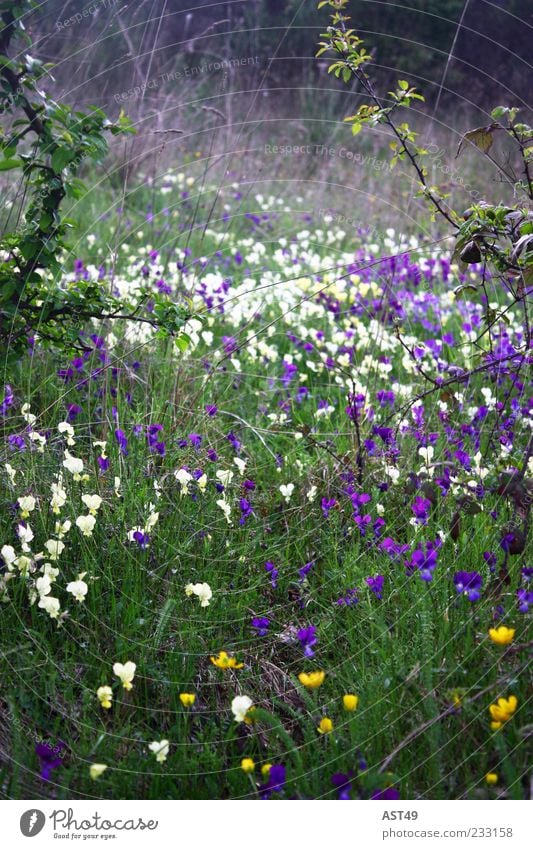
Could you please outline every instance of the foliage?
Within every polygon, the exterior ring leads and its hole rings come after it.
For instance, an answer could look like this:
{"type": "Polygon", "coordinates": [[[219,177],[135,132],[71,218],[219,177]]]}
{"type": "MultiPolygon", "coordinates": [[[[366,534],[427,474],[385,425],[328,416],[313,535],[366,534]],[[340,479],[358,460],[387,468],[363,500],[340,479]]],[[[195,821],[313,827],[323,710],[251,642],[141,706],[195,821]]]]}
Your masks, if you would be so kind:
{"type": "Polygon", "coordinates": [[[136,321],[148,321],[173,334],[181,328],[188,314],[187,310],[154,299],[149,317],[138,315],[148,298],[141,292],[136,303],[125,303],[113,294],[113,285],[77,280],[75,285],[65,285],[61,279],[68,248],[67,236],[77,222],[63,214],[61,206],[65,198],[80,199],[86,187],[75,175],[86,158],[100,164],[108,149],[107,134],[114,136],[135,131],[123,112],[113,124],[101,109],[95,107],[86,113],[54,101],[41,89],[51,67],[28,53],[21,58],[8,58],[14,37],[30,45],[24,21],[36,4],[33,0],[17,3],[2,3],[0,7],[3,28],[0,34],[0,107],[4,115],[14,115],[10,130],[0,137],[0,172],[18,172],[21,197],[29,199],[25,206],[22,224],[5,233],[0,241],[0,340],[6,347],[9,361],[17,359],[26,347],[28,337],[38,334],[41,340],[60,347],[78,346],[80,328],[92,318],[126,319],[136,321]]]}
{"type": "MultiPolygon", "coordinates": [[[[458,156],[466,144],[471,144],[494,163],[501,177],[511,185],[517,200],[513,206],[480,203],[462,213],[448,206],[447,195],[428,183],[428,170],[424,162],[429,152],[417,142],[417,134],[408,123],[397,118],[398,111],[411,108],[413,101],[424,99],[406,80],[399,80],[396,89],[388,92],[388,100],[377,93],[367,69],[372,60],[356,30],[347,28],[349,17],[343,14],[350,0],[321,0],[317,8],[332,7],[331,23],[322,37],[317,56],[331,51],[339,57],[329,65],[329,72],[347,83],[356,78],[365,94],[367,102],[361,105],[356,113],[345,118],[356,136],[364,126],[372,128],[381,123],[390,131],[392,156],[389,164],[393,167],[400,161],[407,161],[415,171],[419,186],[419,194],[426,198],[433,220],[438,215],[450,226],[455,237],[454,259],[459,260],[463,270],[470,264],[483,263],[482,280],[476,285],[468,283],[455,289],[457,298],[467,291],[478,295],[484,305],[485,329],[477,341],[487,341],[487,347],[480,350],[480,356],[485,357],[485,364],[475,370],[491,370],[494,366],[492,330],[501,320],[505,321],[506,312],[517,304],[522,308],[524,321],[524,337],[520,355],[512,360],[517,377],[531,348],[532,336],[529,309],[533,279],[533,128],[518,120],[519,109],[500,106],[492,111],[493,124],[465,132],[457,152],[458,156]],[[485,283],[488,268],[511,297],[511,303],[500,310],[490,307],[485,283]],[[513,144],[518,165],[514,169],[511,155],[504,165],[494,160],[490,154],[495,133],[503,133],[513,144]]],[[[437,391],[441,388],[441,381],[426,373],[425,377],[437,391]]],[[[456,380],[461,383],[468,380],[468,374],[461,374],[456,380]]],[[[530,440],[525,463],[533,450],[530,440]]],[[[526,529],[530,513],[528,509],[525,524],[526,529]]]]}

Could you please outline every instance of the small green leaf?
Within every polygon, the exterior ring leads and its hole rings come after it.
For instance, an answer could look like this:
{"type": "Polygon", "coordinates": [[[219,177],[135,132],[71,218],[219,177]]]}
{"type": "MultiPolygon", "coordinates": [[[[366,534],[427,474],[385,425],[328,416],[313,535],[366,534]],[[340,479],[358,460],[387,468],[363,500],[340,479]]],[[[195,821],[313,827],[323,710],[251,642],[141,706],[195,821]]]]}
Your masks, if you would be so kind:
{"type": "Polygon", "coordinates": [[[23,163],[20,159],[5,159],[0,161],[0,171],[5,171],[20,167],[21,167],[23,163]]]}

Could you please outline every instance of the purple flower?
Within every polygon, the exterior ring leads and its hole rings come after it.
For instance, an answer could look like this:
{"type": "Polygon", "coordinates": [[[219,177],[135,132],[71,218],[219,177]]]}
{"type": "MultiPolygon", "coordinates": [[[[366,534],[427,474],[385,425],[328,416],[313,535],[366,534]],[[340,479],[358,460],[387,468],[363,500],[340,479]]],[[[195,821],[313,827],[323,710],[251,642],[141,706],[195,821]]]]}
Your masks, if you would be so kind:
{"type": "Polygon", "coordinates": [[[10,434],[8,437],[8,443],[11,451],[25,451],[26,445],[23,437],[19,435],[15,434],[10,434]]]}
{"type": "Polygon", "coordinates": [[[69,422],[74,421],[77,416],[82,412],[82,408],[78,405],[73,403],[67,406],[67,418],[69,422]]]}
{"type": "Polygon", "coordinates": [[[226,438],[230,443],[233,447],[236,452],[239,452],[241,445],[240,441],[237,438],[233,432],[229,432],[226,438]]]}
{"type": "Polygon", "coordinates": [[[334,498],[329,499],[325,498],[322,498],[321,503],[321,507],[325,518],[328,518],[330,510],[336,506],[337,502],[334,498]]]}
{"type": "Polygon", "coordinates": [[[411,509],[415,516],[422,524],[426,523],[428,518],[431,507],[431,502],[427,499],[423,497],[417,496],[411,505],[411,509]]]}
{"type": "Polygon", "coordinates": [[[316,631],[316,626],[311,625],[306,628],[300,629],[297,633],[297,637],[300,642],[301,646],[304,651],[304,657],[313,657],[314,655],[312,648],[317,642],[316,631]]]}
{"type": "Polygon", "coordinates": [[[205,409],[206,414],[211,417],[215,416],[218,410],[217,406],[213,404],[207,404],[204,409],[205,409]]]}
{"type": "Polygon", "coordinates": [[[380,575],[366,577],[365,581],[368,586],[378,599],[382,600],[382,594],[384,583],[384,576],[380,575]]]}
{"type": "Polygon", "coordinates": [[[110,461],[108,457],[98,456],[97,460],[101,474],[105,473],[109,468],[110,466],[110,461]]]}
{"type": "Polygon", "coordinates": [[[348,589],[346,592],[345,596],[339,598],[336,602],[337,605],[342,606],[352,606],[356,605],[359,601],[358,594],[359,591],[357,587],[356,588],[348,589]]]}
{"type": "Polygon", "coordinates": [[[239,506],[241,511],[240,525],[244,525],[247,518],[252,515],[253,512],[251,503],[245,498],[241,498],[239,502],[239,506]]]}
{"type": "Polygon", "coordinates": [[[393,407],[395,398],[395,393],[392,391],[380,390],[376,393],[376,397],[382,408],[388,404],[393,407]]]}
{"type": "Polygon", "coordinates": [[[256,489],[256,485],[254,481],[249,479],[246,479],[242,484],[243,488],[249,491],[252,491],[256,489]]]}
{"type": "Polygon", "coordinates": [[[389,787],[382,790],[375,790],[372,794],[370,798],[373,800],[385,800],[389,801],[396,800],[400,799],[400,793],[395,787],[389,787]]]}
{"type": "Polygon", "coordinates": [[[366,493],[354,493],[350,495],[355,514],[359,513],[359,508],[371,500],[371,496],[366,493]]]}
{"type": "Polygon", "coordinates": [[[198,449],[200,448],[202,443],[202,439],[201,435],[195,433],[191,433],[188,435],[188,439],[194,448],[198,449]]]}
{"type": "Polygon", "coordinates": [[[466,595],[471,602],[477,601],[480,597],[481,593],[480,592],[482,584],[482,576],[477,572],[472,572],[460,571],[455,573],[453,579],[455,587],[458,593],[466,595]]]}
{"type": "Polygon", "coordinates": [[[383,551],[389,555],[393,559],[398,559],[409,550],[409,544],[399,544],[389,537],[384,538],[379,547],[383,551]]]}
{"type": "Polygon", "coordinates": [[[282,791],[286,780],[286,770],[285,766],[280,764],[281,765],[272,765],[270,768],[267,782],[259,787],[260,794],[262,799],[269,799],[272,793],[282,791]]]}
{"type": "Polygon", "coordinates": [[[314,561],[311,561],[303,565],[298,571],[300,578],[300,584],[304,581],[314,565],[314,561]]]}
{"type": "Polygon", "coordinates": [[[350,394],[349,399],[349,405],[345,408],[345,412],[348,417],[353,421],[355,421],[364,406],[365,398],[364,394],[355,394],[357,395],[350,394]]]}
{"type": "Polygon", "coordinates": [[[14,397],[10,386],[6,384],[5,389],[5,394],[4,398],[0,404],[0,416],[5,417],[9,408],[13,405],[14,401],[14,397]]]}
{"type": "Polygon", "coordinates": [[[141,531],[135,531],[132,535],[134,540],[136,541],[141,549],[145,549],[149,542],[149,535],[141,531]]]}
{"type": "Polygon", "coordinates": [[[360,532],[363,537],[366,535],[366,531],[368,527],[372,522],[372,518],[370,514],[365,514],[364,516],[354,515],[354,521],[358,527],[360,532]]]}
{"type": "Polygon", "coordinates": [[[342,773],[336,773],[331,776],[331,781],[333,785],[338,791],[338,800],[349,800],[351,789],[350,776],[342,773]]]}
{"type": "Polygon", "coordinates": [[[45,781],[49,781],[51,776],[52,770],[62,766],[63,758],[65,754],[65,745],[62,741],[58,740],[57,745],[53,746],[44,741],[40,742],[35,745],[35,751],[40,763],[40,772],[41,778],[45,781]]]}
{"type": "Polygon", "coordinates": [[[223,346],[226,354],[232,354],[238,350],[238,346],[236,341],[233,337],[223,336],[222,339],[223,346]]]}
{"type": "Polygon", "coordinates": [[[264,566],[265,570],[270,574],[270,580],[272,588],[277,589],[277,579],[280,571],[276,568],[274,563],[270,561],[266,561],[264,566]]]}
{"type": "Polygon", "coordinates": [[[115,429],[115,437],[117,441],[119,449],[123,456],[127,456],[128,452],[127,448],[128,442],[126,437],[124,431],[120,429],[115,429]]]}
{"type": "Polygon", "coordinates": [[[418,570],[420,578],[425,581],[430,582],[433,576],[433,572],[436,566],[437,554],[437,550],[441,544],[440,538],[434,542],[430,541],[426,543],[419,543],[417,548],[411,553],[411,560],[405,562],[407,573],[409,576],[416,570],[418,570]]]}
{"type": "Polygon", "coordinates": [[[252,620],[252,627],[257,631],[257,635],[262,637],[267,635],[270,624],[270,620],[265,617],[254,617],[252,620]]]}
{"type": "Polygon", "coordinates": [[[529,613],[529,606],[533,605],[533,592],[529,591],[523,588],[517,590],[516,596],[517,594],[518,608],[519,612],[524,613],[529,613]]]}

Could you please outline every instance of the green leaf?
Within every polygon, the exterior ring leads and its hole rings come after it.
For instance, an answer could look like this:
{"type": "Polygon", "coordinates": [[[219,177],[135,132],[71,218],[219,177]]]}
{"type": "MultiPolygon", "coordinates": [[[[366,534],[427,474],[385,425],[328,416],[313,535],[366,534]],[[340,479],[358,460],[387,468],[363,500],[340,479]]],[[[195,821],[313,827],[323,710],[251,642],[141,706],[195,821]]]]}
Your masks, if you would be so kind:
{"type": "Polygon", "coordinates": [[[20,167],[21,167],[23,163],[20,159],[5,159],[0,161],[0,171],[5,171],[20,167]]]}
{"type": "Polygon", "coordinates": [[[51,159],[51,164],[52,168],[56,174],[60,174],[67,164],[75,158],[75,153],[71,149],[59,147],[53,152],[51,159]]]}
{"type": "Polygon", "coordinates": [[[484,153],[488,153],[493,145],[493,135],[494,130],[503,129],[494,123],[486,127],[477,128],[465,133],[462,137],[457,148],[456,157],[459,156],[464,146],[465,142],[472,144],[484,153]]]}

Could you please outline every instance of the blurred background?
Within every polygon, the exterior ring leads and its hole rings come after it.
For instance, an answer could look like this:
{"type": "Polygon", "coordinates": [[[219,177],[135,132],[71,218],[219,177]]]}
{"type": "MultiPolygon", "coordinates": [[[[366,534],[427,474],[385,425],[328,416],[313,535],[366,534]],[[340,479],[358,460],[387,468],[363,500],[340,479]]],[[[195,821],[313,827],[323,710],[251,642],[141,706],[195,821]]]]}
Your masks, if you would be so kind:
{"type": "MultiPolygon", "coordinates": [[[[260,192],[272,181],[299,178],[301,191],[313,181],[313,205],[322,204],[318,183],[347,186],[381,207],[381,219],[391,215],[414,194],[412,174],[400,164],[384,199],[379,191],[389,160],[388,137],[380,126],[353,139],[342,118],[354,113],[363,99],[355,84],[346,86],[327,73],[328,57],[315,58],[317,44],[332,9],[317,10],[317,0],[232,0],[218,3],[187,0],[143,0],[127,3],[116,0],[47,0],[28,21],[37,57],[56,64],[46,89],[59,99],[84,109],[95,103],[114,117],[123,109],[135,124],[137,136],[114,144],[109,177],[117,189],[138,179],[157,181],[163,172],[186,166],[188,174],[215,181],[227,178],[252,182],[260,192]]],[[[351,0],[347,11],[373,56],[372,74],[376,87],[384,96],[398,78],[406,78],[427,98],[407,116],[431,151],[429,162],[433,181],[468,204],[476,192],[499,194],[498,176],[486,180],[486,160],[472,147],[461,156],[461,175],[454,156],[463,131],[490,123],[490,109],[499,104],[519,106],[527,112],[532,83],[531,50],[533,27],[533,4],[522,0],[410,0],[403,2],[351,0]]],[[[347,211],[354,196],[348,192],[347,211]]]]}

